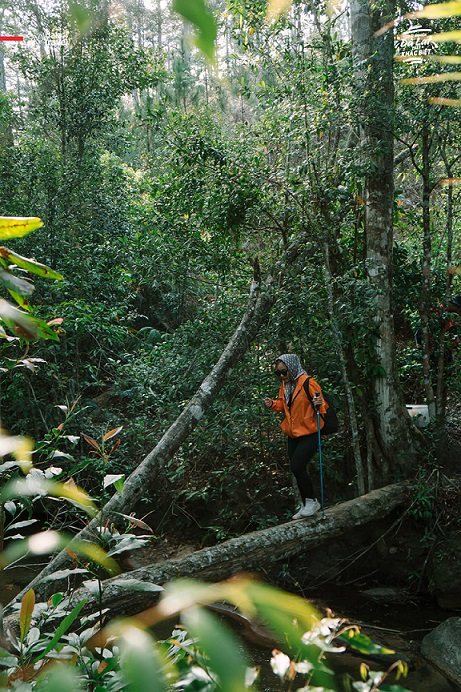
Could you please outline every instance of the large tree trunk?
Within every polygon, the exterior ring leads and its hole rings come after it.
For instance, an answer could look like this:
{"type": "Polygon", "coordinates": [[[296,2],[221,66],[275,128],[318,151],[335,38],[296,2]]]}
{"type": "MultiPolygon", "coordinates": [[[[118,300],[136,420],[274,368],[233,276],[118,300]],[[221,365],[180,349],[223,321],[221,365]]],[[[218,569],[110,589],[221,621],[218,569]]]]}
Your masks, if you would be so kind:
{"type": "Polygon", "coordinates": [[[374,378],[373,385],[376,412],[375,431],[383,454],[380,471],[382,478],[388,480],[395,471],[406,472],[411,469],[412,459],[409,427],[399,386],[396,359],[396,347],[392,307],[392,271],[394,196],[393,171],[393,129],[394,107],[393,68],[393,31],[379,32],[383,25],[394,18],[395,7],[392,0],[385,0],[377,5],[369,0],[350,0],[354,71],[358,96],[357,101],[361,131],[361,154],[366,173],[365,224],[366,260],[368,279],[376,292],[374,321],[377,333],[376,358],[380,369],[374,378]]]}
{"type": "MultiPolygon", "coordinates": [[[[224,383],[227,374],[240,359],[268,316],[277,296],[276,287],[282,280],[288,267],[293,263],[298,254],[301,241],[296,241],[286,251],[282,261],[278,262],[265,281],[261,285],[257,260],[254,261],[255,277],[252,283],[246,312],[216,364],[185,408],[159,441],[156,446],[142,461],[125,482],[122,494],[116,492],[95,518],[73,540],[98,541],[98,527],[110,524],[120,524],[120,513],[128,513],[154,484],[157,474],[174,455],[197,425],[216,398],[224,383]]],[[[70,561],[68,553],[64,550],[55,557],[16,599],[20,599],[29,588],[37,588],[40,594],[41,588],[38,584],[42,578],[60,569],[70,561]]],[[[72,542],[68,547],[72,551],[72,542]]]]}
{"type": "MultiPolygon", "coordinates": [[[[158,591],[138,591],[129,588],[129,580],[134,587],[137,582],[157,586],[180,577],[191,577],[214,581],[232,576],[240,572],[266,566],[278,560],[303,553],[347,531],[383,518],[407,501],[407,485],[402,483],[385,487],[355,499],[327,508],[324,519],[320,514],[307,520],[295,521],[242,535],[212,547],[202,549],[188,556],[147,565],[103,582],[101,604],[103,608],[110,608],[110,616],[133,614],[142,611],[157,599],[158,591]]],[[[88,589],[81,587],[72,594],[70,607],[89,596],[88,589]]],[[[48,593],[40,588],[40,597],[48,596],[60,589],[62,585],[55,581],[46,585],[48,593]]],[[[84,612],[97,610],[100,605],[99,599],[90,596],[84,612]]],[[[5,626],[16,630],[18,614],[8,616],[5,626]]]]}

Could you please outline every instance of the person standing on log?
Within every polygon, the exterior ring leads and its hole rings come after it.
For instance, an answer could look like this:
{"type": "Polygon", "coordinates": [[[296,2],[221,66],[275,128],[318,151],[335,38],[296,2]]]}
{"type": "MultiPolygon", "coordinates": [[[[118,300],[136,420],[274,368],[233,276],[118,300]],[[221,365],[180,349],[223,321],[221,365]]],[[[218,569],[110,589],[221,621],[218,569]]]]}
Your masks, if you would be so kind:
{"type": "Polygon", "coordinates": [[[326,413],[328,406],[323,397],[319,384],[312,378],[308,376],[297,355],[291,354],[282,354],[275,361],[275,375],[280,378],[281,384],[277,400],[266,397],[263,402],[266,407],[276,412],[283,412],[285,416],[281,424],[281,428],[288,438],[288,454],[291,470],[296,480],[301,497],[301,505],[298,511],[293,515],[293,519],[299,519],[314,515],[320,508],[320,504],[314,496],[314,488],[308,472],[308,464],[318,448],[318,419],[316,411],[320,413],[320,426],[323,427],[322,415],[326,413]],[[312,405],[306,392],[304,385],[308,379],[309,394],[312,399],[312,405]]]}

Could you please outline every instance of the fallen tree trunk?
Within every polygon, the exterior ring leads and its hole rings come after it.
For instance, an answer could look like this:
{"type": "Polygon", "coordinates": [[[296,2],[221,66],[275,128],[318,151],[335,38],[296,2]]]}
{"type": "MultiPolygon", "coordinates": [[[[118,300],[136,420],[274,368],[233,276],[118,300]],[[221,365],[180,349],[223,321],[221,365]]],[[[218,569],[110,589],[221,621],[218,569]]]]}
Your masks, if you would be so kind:
{"type": "MultiPolygon", "coordinates": [[[[122,494],[115,493],[94,519],[80,532],[72,540],[98,542],[98,527],[112,523],[116,525],[120,523],[120,514],[127,514],[146,493],[147,489],[152,486],[157,474],[176,453],[216,398],[224,383],[227,375],[244,354],[269,314],[277,296],[275,288],[282,281],[286,271],[298,255],[301,241],[297,241],[286,250],[283,260],[275,264],[273,269],[262,284],[259,275],[259,265],[254,261],[255,275],[251,287],[246,311],[240,323],[222,353],[218,361],[185,408],[159,441],[156,446],[142,461],[125,482],[122,494]]],[[[71,564],[69,554],[64,550],[55,556],[35,579],[5,608],[5,612],[32,587],[40,599],[42,591],[41,579],[61,569],[71,564]]],[[[67,548],[72,551],[72,541],[67,548]]]]}
{"type": "MultiPolygon", "coordinates": [[[[240,572],[267,566],[278,560],[300,554],[333,538],[348,530],[382,518],[407,501],[407,484],[399,483],[376,490],[352,500],[327,508],[324,519],[318,514],[310,519],[290,522],[266,529],[253,532],[231,539],[215,546],[202,549],[188,556],[147,565],[127,573],[122,576],[108,579],[102,583],[102,607],[109,608],[111,617],[122,615],[133,615],[145,609],[157,599],[159,592],[132,590],[130,586],[139,588],[141,582],[145,585],[160,585],[179,577],[190,577],[214,581],[229,577],[240,572]]],[[[84,586],[74,592],[71,599],[72,606],[84,598],[88,598],[89,592],[84,586]]],[[[95,597],[91,597],[85,607],[85,611],[98,609],[99,605],[95,597]]],[[[17,625],[17,614],[6,619],[5,626],[15,629],[17,625]]]]}

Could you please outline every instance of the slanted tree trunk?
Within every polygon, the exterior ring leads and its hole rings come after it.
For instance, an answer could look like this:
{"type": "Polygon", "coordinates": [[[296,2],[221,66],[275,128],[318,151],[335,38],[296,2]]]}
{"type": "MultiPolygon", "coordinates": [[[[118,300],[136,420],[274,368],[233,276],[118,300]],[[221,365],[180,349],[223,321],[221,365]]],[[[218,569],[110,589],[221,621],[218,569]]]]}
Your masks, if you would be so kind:
{"type": "MultiPolygon", "coordinates": [[[[240,572],[272,564],[276,561],[300,554],[348,531],[385,517],[407,501],[407,484],[401,483],[375,490],[364,496],[327,508],[324,519],[320,514],[308,520],[294,521],[239,536],[212,547],[207,547],[187,556],[147,565],[119,576],[113,577],[102,582],[102,607],[111,609],[111,617],[141,612],[157,599],[158,593],[154,588],[140,592],[129,588],[131,581],[133,588],[136,582],[157,586],[180,577],[190,577],[213,581],[230,577],[240,572]]],[[[84,587],[80,587],[71,596],[71,606],[88,597],[90,592],[84,587]]],[[[85,612],[97,610],[100,604],[98,599],[91,597],[85,607],[85,612]]],[[[16,630],[18,614],[7,617],[5,627],[16,630]]],[[[47,585],[48,591],[53,594],[60,585],[57,581],[47,585]]]]}
{"type": "Polygon", "coordinates": [[[380,469],[382,479],[389,479],[396,470],[407,473],[412,463],[412,447],[408,424],[398,382],[392,301],[393,206],[394,202],[393,167],[393,128],[394,106],[393,71],[393,31],[378,32],[382,26],[393,19],[395,8],[392,0],[385,0],[377,5],[369,0],[350,0],[354,71],[357,95],[357,105],[361,134],[360,154],[366,171],[365,216],[366,265],[369,282],[375,290],[375,328],[378,334],[375,350],[379,370],[373,378],[374,403],[377,414],[375,418],[375,433],[383,454],[380,469]]]}
{"type": "MultiPolygon", "coordinates": [[[[156,475],[174,455],[202,418],[209,407],[215,400],[225,381],[226,376],[243,355],[268,316],[277,296],[276,287],[282,280],[288,267],[293,264],[302,244],[301,240],[292,244],[286,251],[282,260],[277,263],[265,281],[261,283],[257,259],[253,261],[255,269],[255,276],[251,286],[247,309],[239,325],[221,355],[218,361],[185,408],[159,441],[156,446],[142,461],[125,482],[122,494],[116,493],[93,520],[73,539],[96,542],[98,534],[97,527],[108,524],[120,524],[120,513],[128,513],[145,494],[147,489],[155,484],[156,475]]],[[[42,591],[39,583],[42,578],[60,569],[70,561],[67,551],[61,551],[44,569],[17,598],[18,600],[30,587],[42,591]]],[[[72,550],[72,542],[68,548],[72,550]]]]}

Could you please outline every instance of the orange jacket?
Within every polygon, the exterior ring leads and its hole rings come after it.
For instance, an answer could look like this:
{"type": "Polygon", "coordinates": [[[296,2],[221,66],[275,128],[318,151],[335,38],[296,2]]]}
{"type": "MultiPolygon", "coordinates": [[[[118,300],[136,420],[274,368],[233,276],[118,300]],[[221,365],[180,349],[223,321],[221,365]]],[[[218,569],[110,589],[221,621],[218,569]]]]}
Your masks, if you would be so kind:
{"type": "MultiPolygon", "coordinates": [[[[281,423],[281,427],[284,433],[293,438],[314,433],[318,431],[317,415],[304,389],[304,383],[308,376],[304,374],[299,376],[292,396],[290,409],[288,408],[285,398],[285,384],[282,382],[277,399],[273,400],[272,410],[285,413],[285,417],[281,423]]],[[[309,393],[313,397],[316,391],[322,393],[319,384],[312,378],[309,379],[309,393]]],[[[326,412],[329,406],[322,397],[322,404],[319,410],[323,416],[326,412]]],[[[324,423],[320,417],[320,425],[323,429],[324,423]]]]}

